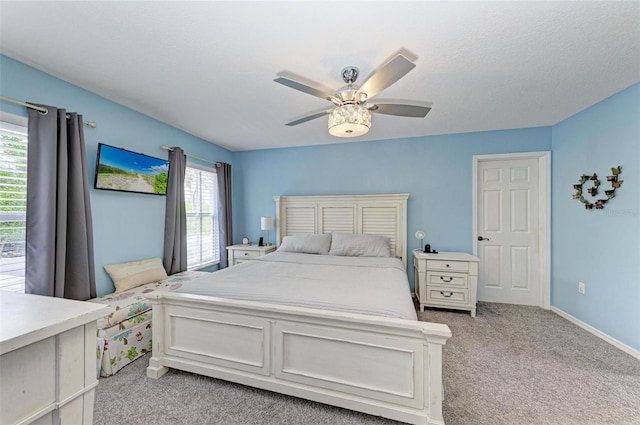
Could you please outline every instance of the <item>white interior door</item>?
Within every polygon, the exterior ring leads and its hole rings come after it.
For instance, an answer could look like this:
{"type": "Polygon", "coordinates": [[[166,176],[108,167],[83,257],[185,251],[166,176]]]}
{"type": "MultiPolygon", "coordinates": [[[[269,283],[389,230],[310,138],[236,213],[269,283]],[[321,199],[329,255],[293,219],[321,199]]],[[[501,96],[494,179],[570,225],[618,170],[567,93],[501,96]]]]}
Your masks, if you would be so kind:
{"type": "Polygon", "coordinates": [[[483,301],[548,307],[547,249],[548,239],[548,218],[547,214],[548,196],[546,185],[547,157],[543,157],[543,168],[540,156],[525,154],[475,157],[476,165],[475,246],[474,253],[479,257],[478,300],[483,301]]]}

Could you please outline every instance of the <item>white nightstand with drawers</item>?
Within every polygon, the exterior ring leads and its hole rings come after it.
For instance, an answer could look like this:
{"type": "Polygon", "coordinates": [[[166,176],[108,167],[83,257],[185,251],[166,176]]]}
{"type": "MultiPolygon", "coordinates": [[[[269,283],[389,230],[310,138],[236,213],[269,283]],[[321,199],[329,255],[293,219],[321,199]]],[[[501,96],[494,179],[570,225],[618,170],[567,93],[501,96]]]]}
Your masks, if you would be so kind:
{"type": "Polygon", "coordinates": [[[262,246],[255,244],[248,245],[238,244],[237,245],[233,245],[226,248],[228,252],[228,263],[230,267],[246,261],[249,261],[255,258],[274,252],[276,249],[276,245],[262,246]]]}
{"type": "Polygon", "coordinates": [[[466,253],[456,252],[425,253],[420,250],[413,250],[415,289],[420,305],[420,311],[424,311],[425,307],[434,307],[465,310],[470,311],[472,318],[476,316],[477,283],[479,258],[466,253]]]}

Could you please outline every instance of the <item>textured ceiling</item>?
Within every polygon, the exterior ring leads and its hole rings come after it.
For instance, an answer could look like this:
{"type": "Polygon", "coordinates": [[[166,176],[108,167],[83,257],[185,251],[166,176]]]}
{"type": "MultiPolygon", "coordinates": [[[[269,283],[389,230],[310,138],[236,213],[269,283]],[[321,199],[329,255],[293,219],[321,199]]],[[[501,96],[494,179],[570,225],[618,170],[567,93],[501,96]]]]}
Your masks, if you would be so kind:
{"type": "MultiPolygon", "coordinates": [[[[119,103],[231,150],[243,150],[410,137],[440,134],[552,125],[640,80],[640,2],[569,2],[565,1],[503,2],[379,2],[357,1],[348,2],[144,1],[62,2],[0,1],[0,52],[119,103]],[[423,119],[375,115],[370,133],[352,140],[330,137],[324,117],[291,128],[283,124],[296,117],[332,104],[273,82],[277,72],[287,70],[333,88],[343,87],[339,70],[348,65],[358,66],[364,77],[402,46],[418,56],[414,70],[376,97],[434,102],[432,111],[423,119]]],[[[86,117],[99,123],[101,117],[86,117]]]]}

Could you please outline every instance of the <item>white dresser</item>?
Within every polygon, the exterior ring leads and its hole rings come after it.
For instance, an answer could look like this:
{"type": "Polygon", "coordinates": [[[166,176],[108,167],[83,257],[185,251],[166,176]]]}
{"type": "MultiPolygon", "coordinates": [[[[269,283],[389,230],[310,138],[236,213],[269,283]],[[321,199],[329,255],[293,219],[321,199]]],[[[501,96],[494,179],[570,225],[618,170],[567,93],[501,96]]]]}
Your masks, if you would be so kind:
{"type": "Polygon", "coordinates": [[[434,307],[465,310],[470,311],[472,318],[476,316],[477,283],[479,258],[466,253],[456,252],[425,253],[420,250],[413,250],[415,286],[420,306],[420,310],[424,311],[425,307],[434,307]]]}
{"type": "Polygon", "coordinates": [[[95,388],[98,384],[96,365],[96,320],[109,313],[109,307],[99,304],[26,294],[0,291],[0,424],[92,424],[93,416],[95,388]]]}
{"type": "Polygon", "coordinates": [[[276,245],[262,246],[255,244],[248,245],[238,244],[227,247],[228,255],[228,262],[229,266],[233,266],[267,254],[276,251],[276,245]]]}

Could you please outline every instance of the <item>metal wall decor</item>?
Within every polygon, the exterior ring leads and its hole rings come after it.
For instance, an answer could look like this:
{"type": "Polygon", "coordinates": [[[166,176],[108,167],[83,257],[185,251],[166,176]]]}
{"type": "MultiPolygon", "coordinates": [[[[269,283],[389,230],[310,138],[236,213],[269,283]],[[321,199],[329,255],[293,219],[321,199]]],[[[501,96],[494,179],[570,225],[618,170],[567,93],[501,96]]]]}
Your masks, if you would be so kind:
{"type": "Polygon", "coordinates": [[[584,174],[580,177],[578,184],[574,184],[573,187],[577,192],[573,195],[573,199],[577,199],[584,204],[585,209],[592,210],[595,205],[595,209],[603,209],[606,202],[615,197],[615,190],[620,187],[624,180],[618,180],[621,173],[621,165],[615,168],[611,168],[612,174],[613,175],[607,176],[607,180],[611,185],[611,190],[604,190],[604,194],[606,195],[606,199],[598,199],[593,203],[586,199],[583,194],[583,185],[588,181],[592,181],[592,187],[587,188],[587,192],[594,198],[598,195],[601,183],[596,173],[591,176],[584,174]]]}

